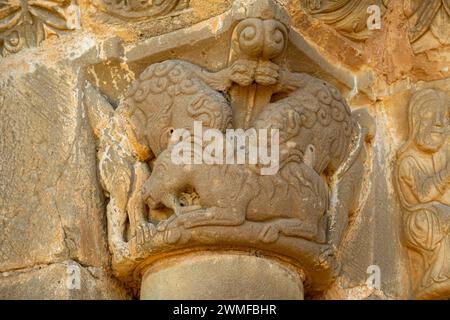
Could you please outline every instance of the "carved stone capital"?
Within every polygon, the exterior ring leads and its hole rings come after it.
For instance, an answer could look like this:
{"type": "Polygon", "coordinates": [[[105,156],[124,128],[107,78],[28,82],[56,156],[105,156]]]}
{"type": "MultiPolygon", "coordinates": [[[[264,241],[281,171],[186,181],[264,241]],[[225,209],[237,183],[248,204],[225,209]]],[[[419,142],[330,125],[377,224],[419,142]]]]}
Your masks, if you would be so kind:
{"type": "Polygon", "coordinates": [[[450,97],[442,91],[431,89],[423,89],[413,94],[409,106],[409,137],[398,153],[395,180],[400,201],[403,211],[403,218],[404,244],[407,248],[410,261],[411,279],[415,298],[424,299],[447,297],[450,295],[450,262],[447,258],[450,251],[450,158],[450,120],[450,97]]]}
{"type": "MultiPolygon", "coordinates": [[[[289,25],[281,8],[272,1],[250,1],[246,16],[236,22],[232,33],[229,59],[226,67],[214,72],[181,60],[168,60],[148,66],[133,83],[119,107],[102,122],[103,116],[91,115],[99,138],[99,169],[102,186],[110,198],[107,210],[110,249],[113,255],[113,268],[119,279],[137,286],[143,277],[147,281],[159,281],[153,270],[171,268],[164,261],[170,257],[193,263],[189,257],[227,251],[246,256],[260,255],[269,261],[279,261],[288,266],[308,294],[315,294],[326,289],[337,275],[339,267],[336,251],[361,198],[348,190],[359,190],[366,173],[367,146],[373,133],[373,124],[367,113],[353,114],[338,89],[324,81],[303,73],[291,72],[286,66],[289,25]],[[196,130],[199,122],[204,130],[211,130],[219,141],[228,141],[227,130],[231,129],[250,132],[277,132],[277,140],[270,140],[268,147],[278,156],[274,163],[277,169],[266,175],[267,163],[227,163],[228,159],[210,163],[204,160],[192,163],[174,161],[174,150],[187,145],[194,158],[212,146],[195,142],[204,135],[196,130]],[[179,129],[184,129],[182,141],[175,137],[179,129]]],[[[226,143],[215,149],[214,154],[238,154],[241,147],[226,143]]],[[[143,287],[146,293],[150,285],[146,283],[143,287]]],[[[210,258],[208,263],[222,258],[210,258]]]]}

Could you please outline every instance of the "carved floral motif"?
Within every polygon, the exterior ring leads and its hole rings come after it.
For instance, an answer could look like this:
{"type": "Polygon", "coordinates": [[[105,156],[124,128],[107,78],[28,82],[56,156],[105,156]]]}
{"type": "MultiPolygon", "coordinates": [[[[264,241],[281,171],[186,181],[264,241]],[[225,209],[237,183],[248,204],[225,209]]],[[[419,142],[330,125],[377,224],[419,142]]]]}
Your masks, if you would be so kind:
{"type": "Polygon", "coordinates": [[[0,0],[0,51],[3,56],[20,51],[23,47],[31,47],[39,45],[45,39],[52,35],[57,35],[64,31],[77,29],[80,27],[79,8],[69,0],[0,0]]]}
{"type": "Polygon", "coordinates": [[[365,138],[368,133],[356,119],[339,91],[329,83],[306,74],[291,72],[285,66],[285,53],[288,43],[288,27],[279,10],[271,12],[264,6],[261,14],[250,12],[249,17],[235,24],[228,67],[213,73],[186,61],[170,60],[150,65],[142,72],[128,91],[124,100],[116,110],[110,109],[107,121],[91,121],[99,140],[99,175],[103,187],[110,199],[107,210],[109,237],[115,272],[121,279],[135,275],[160,252],[199,247],[233,247],[257,249],[282,255],[297,261],[315,290],[323,290],[330,282],[335,269],[330,238],[337,247],[359,195],[349,190],[360,190],[365,166],[365,138]],[[178,145],[170,140],[174,129],[182,128],[192,132],[195,121],[201,121],[203,126],[224,135],[226,129],[279,129],[280,167],[274,175],[261,175],[258,165],[242,164],[212,164],[176,165],[171,158],[171,149],[178,145]],[[332,211],[334,229],[339,234],[333,237],[328,229],[332,211]],[[340,208],[331,208],[330,194],[336,198],[340,208]]]}
{"type": "Polygon", "coordinates": [[[103,11],[111,15],[124,19],[134,19],[156,17],[165,15],[175,11],[187,8],[189,4],[189,0],[95,0],[94,3],[97,6],[103,11]]]}

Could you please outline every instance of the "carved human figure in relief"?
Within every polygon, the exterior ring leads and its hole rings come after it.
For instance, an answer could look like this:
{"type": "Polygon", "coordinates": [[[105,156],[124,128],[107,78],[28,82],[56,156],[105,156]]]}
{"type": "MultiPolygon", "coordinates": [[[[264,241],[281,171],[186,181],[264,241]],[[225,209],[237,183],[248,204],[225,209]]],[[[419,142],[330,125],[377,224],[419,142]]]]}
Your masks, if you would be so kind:
{"type": "MultiPolygon", "coordinates": [[[[418,253],[422,260],[422,266],[412,266],[412,270],[420,270],[418,275],[414,276],[416,294],[420,295],[424,291],[432,293],[445,291],[450,294],[450,156],[449,133],[449,98],[445,93],[431,89],[425,89],[414,94],[410,102],[409,119],[410,132],[409,139],[399,152],[397,180],[401,203],[404,209],[405,239],[409,248],[418,253]]],[[[413,265],[415,260],[411,259],[413,265]]]]}

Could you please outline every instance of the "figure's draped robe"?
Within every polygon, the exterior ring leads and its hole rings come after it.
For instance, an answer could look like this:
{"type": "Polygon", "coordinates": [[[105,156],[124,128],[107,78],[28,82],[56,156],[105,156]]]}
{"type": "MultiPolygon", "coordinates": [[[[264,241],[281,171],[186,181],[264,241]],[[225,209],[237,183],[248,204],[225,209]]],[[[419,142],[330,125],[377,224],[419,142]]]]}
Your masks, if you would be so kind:
{"type": "Polygon", "coordinates": [[[440,151],[434,155],[407,151],[402,157],[399,168],[399,182],[402,195],[402,201],[406,210],[404,218],[405,224],[405,237],[410,246],[421,254],[424,260],[424,272],[421,283],[421,287],[428,287],[434,283],[442,282],[450,279],[450,188],[440,173],[445,168],[446,164],[450,159],[446,159],[445,151],[447,144],[440,151]]]}

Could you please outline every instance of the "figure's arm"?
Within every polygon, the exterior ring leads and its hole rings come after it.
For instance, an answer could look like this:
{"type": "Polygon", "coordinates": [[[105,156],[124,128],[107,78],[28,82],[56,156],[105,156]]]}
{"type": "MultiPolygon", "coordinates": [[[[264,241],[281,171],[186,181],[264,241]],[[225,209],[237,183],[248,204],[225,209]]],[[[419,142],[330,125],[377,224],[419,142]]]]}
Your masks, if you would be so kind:
{"type": "Polygon", "coordinates": [[[444,194],[450,182],[450,162],[447,162],[446,167],[432,175],[427,175],[421,172],[419,168],[415,165],[415,159],[409,158],[404,160],[405,162],[401,165],[400,174],[400,179],[407,184],[410,190],[420,203],[425,203],[434,200],[443,194],[444,194]]]}

